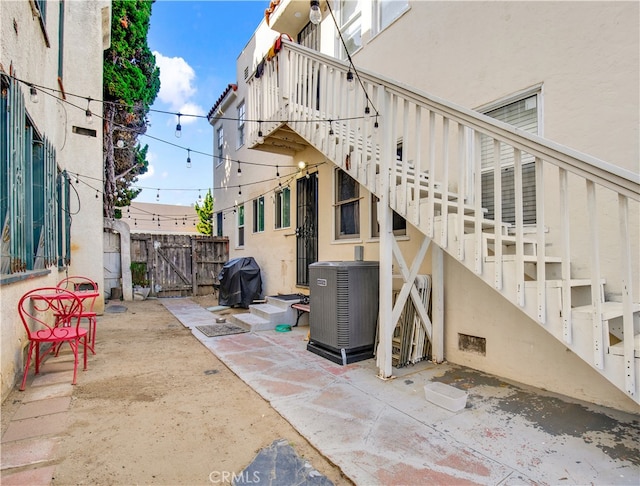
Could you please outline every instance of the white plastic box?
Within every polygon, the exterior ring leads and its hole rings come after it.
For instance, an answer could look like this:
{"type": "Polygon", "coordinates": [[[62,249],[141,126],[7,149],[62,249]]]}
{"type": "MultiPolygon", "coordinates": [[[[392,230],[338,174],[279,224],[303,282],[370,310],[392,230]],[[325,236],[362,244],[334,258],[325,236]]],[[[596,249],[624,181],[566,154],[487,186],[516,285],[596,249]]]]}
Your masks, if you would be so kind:
{"type": "Polygon", "coordinates": [[[455,412],[459,411],[465,408],[468,395],[467,392],[446,384],[438,382],[433,382],[424,386],[426,399],[430,402],[442,407],[450,411],[455,412]]]}

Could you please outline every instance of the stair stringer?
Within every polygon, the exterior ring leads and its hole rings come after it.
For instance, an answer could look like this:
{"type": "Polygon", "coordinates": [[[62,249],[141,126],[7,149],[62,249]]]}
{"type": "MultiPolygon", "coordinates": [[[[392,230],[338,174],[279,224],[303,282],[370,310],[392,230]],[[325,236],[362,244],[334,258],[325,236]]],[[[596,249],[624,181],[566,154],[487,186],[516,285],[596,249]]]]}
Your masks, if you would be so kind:
{"type": "MultiPolygon", "coordinates": [[[[562,192],[560,211],[564,228],[569,226],[567,173],[587,180],[588,207],[596,208],[596,185],[618,196],[621,220],[629,217],[628,203],[640,201],[640,186],[637,175],[506,125],[479,114],[365,71],[359,71],[362,93],[348,94],[343,79],[349,66],[334,59],[285,42],[285,49],[279,54],[280,70],[277,88],[281,97],[276,117],[260,115],[265,127],[284,119],[289,127],[308,143],[378,197],[382,196],[379,178],[390,172],[389,206],[451,256],[461,263],[640,405],[638,359],[634,358],[634,328],[630,317],[631,282],[623,279],[625,306],[625,357],[609,353],[600,287],[600,268],[597,254],[591,256],[594,307],[589,326],[574,327],[571,300],[571,264],[568,235],[562,234],[557,250],[561,255],[547,255],[544,221],[544,166],[558,167],[562,192]],[[480,139],[487,136],[492,139],[494,148],[512,147],[517,174],[524,153],[535,158],[537,215],[538,223],[534,237],[535,254],[525,255],[521,208],[516,204],[515,255],[504,254],[504,226],[494,232],[484,216],[480,201],[480,177],[470,179],[467,174],[480,174],[480,139]],[[560,266],[561,287],[547,289],[547,268],[551,265],[560,266]],[[364,118],[356,116],[374,103],[381,111],[364,118]],[[526,283],[525,265],[532,269],[536,284],[526,283]],[[393,140],[403,140],[403,154],[397,158],[393,140]],[[491,234],[492,255],[483,233],[491,234]],[[471,232],[464,218],[470,218],[471,232]],[[374,116],[376,124],[379,128],[372,128],[374,116]],[[311,79],[313,85],[304,89],[311,79]]],[[[500,197],[495,197],[495,215],[500,220],[500,197]]],[[[629,243],[630,231],[621,229],[622,240],[629,243]]],[[[597,222],[590,225],[590,238],[598,232],[597,222]]],[[[516,192],[520,194],[522,181],[516,176],[516,192]]],[[[500,159],[494,161],[495,173],[500,173],[500,159]]],[[[631,266],[627,256],[622,265],[631,266]]]]}
{"type": "MultiPolygon", "coordinates": [[[[594,364],[594,346],[593,327],[589,321],[588,326],[581,325],[582,332],[573,334],[571,342],[566,342],[562,316],[563,309],[561,288],[545,289],[544,320],[539,319],[540,311],[538,302],[539,292],[536,282],[528,281],[529,285],[522,286],[523,297],[517,296],[518,286],[515,263],[509,260],[508,255],[503,256],[501,276],[503,280],[501,288],[495,288],[495,261],[490,261],[485,240],[482,246],[482,271],[478,273],[476,260],[467,256],[475,254],[473,242],[474,233],[464,233],[461,237],[457,232],[459,227],[455,224],[458,211],[457,196],[449,191],[447,195],[447,232],[443,231],[442,221],[438,221],[439,216],[428,216],[422,206],[419,212],[421,218],[417,220],[411,216],[415,214],[413,202],[406,203],[402,195],[412,188],[400,184],[396,186],[395,204],[391,201],[390,207],[427,236],[428,226],[432,226],[432,241],[452,257],[461,263],[471,272],[548,332],[595,370],[618,388],[625,392],[625,374],[624,357],[604,351],[602,368],[594,364]],[[467,258],[460,259],[460,240],[464,247],[463,253],[467,258]],[[587,328],[592,332],[583,332],[587,328]],[[525,305],[518,305],[519,300],[525,305]],[[448,237],[443,241],[445,233],[448,237]]],[[[337,161],[332,158],[338,153],[350,153],[353,145],[363,145],[353,137],[344,136],[344,132],[334,131],[334,139],[321,135],[321,130],[297,132],[298,127],[310,125],[302,122],[298,124],[289,122],[289,126],[332,163],[344,170],[378,197],[380,197],[379,173],[375,178],[363,178],[361,173],[354,173],[342,160],[337,161]],[[348,149],[344,150],[334,149],[333,145],[339,145],[341,138],[347,141],[348,149]]],[[[493,232],[482,233],[484,237],[495,237],[495,221],[483,219],[481,224],[482,228],[493,228],[493,232]]],[[[444,205],[441,191],[435,190],[433,204],[440,214],[444,205]]],[[[375,172],[379,172],[379,150],[369,150],[368,154],[376,153],[369,169],[376,166],[375,172]]],[[[561,261],[560,257],[545,256],[548,265],[558,265],[561,261]]],[[[635,359],[635,377],[640,376],[640,359],[635,359]]],[[[474,207],[464,204],[465,214],[472,211],[474,207]]],[[[420,199],[421,206],[425,205],[427,198],[420,199]]],[[[604,347],[606,335],[599,340],[604,347]]],[[[501,228],[499,233],[506,233],[506,228],[501,228]]],[[[421,185],[421,192],[429,191],[421,185]]],[[[435,182],[436,187],[441,185],[435,182]]]]}

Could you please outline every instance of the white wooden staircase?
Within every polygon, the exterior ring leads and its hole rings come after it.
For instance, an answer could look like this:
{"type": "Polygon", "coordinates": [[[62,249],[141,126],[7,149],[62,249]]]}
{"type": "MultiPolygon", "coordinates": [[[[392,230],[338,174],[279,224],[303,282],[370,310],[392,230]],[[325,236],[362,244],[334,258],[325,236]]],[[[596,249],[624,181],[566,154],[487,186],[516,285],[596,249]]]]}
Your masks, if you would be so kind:
{"type": "Polygon", "coordinates": [[[424,234],[427,240],[450,254],[640,405],[640,308],[638,294],[640,176],[518,129],[372,73],[359,70],[354,91],[347,88],[347,64],[286,41],[281,51],[268,63],[259,78],[250,78],[249,120],[261,120],[250,128],[249,141],[256,148],[259,130],[265,139],[261,149],[292,153],[310,144],[381,199],[381,207],[393,209],[424,234]],[[515,222],[497,224],[487,217],[481,203],[481,146],[483,136],[493,148],[494,188],[494,220],[502,221],[501,169],[506,152],[515,166],[514,201],[522,201],[522,160],[534,160],[536,179],[536,228],[524,226],[522,204],[515,204],[515,222]],[[402,157],[396,157],[397,140],[403,140],[402,157]]]}

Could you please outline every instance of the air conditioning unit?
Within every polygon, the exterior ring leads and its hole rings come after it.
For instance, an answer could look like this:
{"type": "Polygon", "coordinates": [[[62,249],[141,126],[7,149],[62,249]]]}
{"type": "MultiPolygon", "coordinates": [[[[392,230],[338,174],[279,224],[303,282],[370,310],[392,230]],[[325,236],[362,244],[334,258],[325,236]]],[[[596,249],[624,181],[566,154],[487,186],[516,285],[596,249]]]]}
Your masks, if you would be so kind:
{"type": "Polygon", "coordinates": [[[317,262],[309,265],[310,295],[310,338],[306,349],[336,363],[344,365],[373,357],[376,335],[379,306],[379,263],[371,261],[340,261],[338,262],[317,262]]]}

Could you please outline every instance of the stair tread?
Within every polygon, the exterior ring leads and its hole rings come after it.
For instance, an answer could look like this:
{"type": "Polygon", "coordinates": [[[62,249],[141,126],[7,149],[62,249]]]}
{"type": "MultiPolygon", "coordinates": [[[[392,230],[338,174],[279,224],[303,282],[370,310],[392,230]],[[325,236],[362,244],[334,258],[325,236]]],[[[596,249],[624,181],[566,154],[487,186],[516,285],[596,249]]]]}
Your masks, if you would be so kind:
{"type": "MultiPolygon", "coordinates": [[[[609,346],[609,350],[610,354],[622,356],[624,355],[624,341],[619,342],[613,345],[609,346]]],[[[640,333],[634,335],[634,344],[635,356],[636,358],[640,357],[640,333]]]]}
{"type": "MultiPolygon", "coordinates": [[[[562,257],[549,256],[545,256],[544,261],[547,263],[562,263],[562,257]]],[[[523,255],[524,263],[536,263],[538,258],[536,255],[523,255]]],[[[516,260],[516,255],[503,255],[502,258],[503,262],[511,262],[516,260]]],[[[491,255],[492,256],[484,256],[485,262],[495,262],[495,256],[491,255]]]]}
{"type": "MultiPolygon", "coordinates": [[[[603,319],[607,320],[622,316],[623,312],[623,303],[619,302],[608,301],[602,303],[602,311],[603,319]]],[[[592,314],[594,307],[591,303],[590,305],[581,306],[573,308],[572,311],[575,314],[592,314]]],[[[632,303],[632,312],[636,312],[640,311],[640,303],[632,303]]]]}
{"type": "MultiPolygon", "coordinates": [[[[570,287],[590,286],[592,282],[590,279],[570,279],[570,287]]],[[[564,280],[558,279],[556,280],[546,280],[546,288],[561,288],[564,280]]],[[[537,287],[537,281],[525,281],[525,287],[537,287]]],[[[599,284],[603,285],[606,283],[605,279],[601,279],[599,284]]]]}

